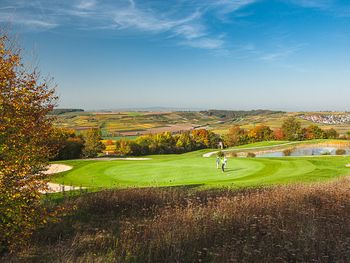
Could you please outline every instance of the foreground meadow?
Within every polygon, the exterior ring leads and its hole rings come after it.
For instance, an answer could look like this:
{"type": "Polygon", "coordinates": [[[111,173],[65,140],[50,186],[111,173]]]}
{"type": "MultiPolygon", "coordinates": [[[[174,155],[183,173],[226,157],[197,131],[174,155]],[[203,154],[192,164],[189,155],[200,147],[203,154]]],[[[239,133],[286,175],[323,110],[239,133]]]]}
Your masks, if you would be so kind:
{"type": "Polygon", "coordinates": [[[299,184],[262,188],[233,190],[215,189],[198,191],[194,188],[183,187],[110,190],[57,199],[47,199],[45,204],[52,208],[59,206],[65,212],[59,219],[36,231],[28,247],[24,248],[15,255],[2,258],[6,262],[227,262],[349,262],[350,258],[350,190],[350,179],[346,177],[331,182],[303,185],[299,184]]]}

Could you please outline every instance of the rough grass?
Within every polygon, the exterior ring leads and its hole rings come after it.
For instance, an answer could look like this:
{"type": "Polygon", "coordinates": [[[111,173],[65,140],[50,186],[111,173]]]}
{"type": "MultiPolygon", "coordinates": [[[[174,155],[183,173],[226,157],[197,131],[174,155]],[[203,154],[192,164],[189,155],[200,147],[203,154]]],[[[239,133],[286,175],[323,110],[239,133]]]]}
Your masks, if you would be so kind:
{"type": "Polygon", "coordinates": [[[271,188],[233,190],[213,190],[199,191],[187,188],[153,188],[118,190],[112,190],[87,194],[74,199],[65,200],[61,205],[71,212],[37,232],[32,238],[31,245],[14,255],[3,258],[4,261],[23,262],[349,262],[350,258],[350,178],[343,178],[335,181],[321,184],[280,186],[271,188]]]}

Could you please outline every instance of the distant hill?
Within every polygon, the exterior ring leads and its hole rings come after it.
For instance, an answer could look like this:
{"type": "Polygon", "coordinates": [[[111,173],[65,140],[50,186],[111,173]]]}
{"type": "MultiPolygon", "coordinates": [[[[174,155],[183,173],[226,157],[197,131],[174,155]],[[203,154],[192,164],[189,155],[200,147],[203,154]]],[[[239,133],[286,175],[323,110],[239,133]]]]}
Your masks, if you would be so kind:
{"type": "Polygon", "coordinates": [[[197,112],[195,111],[205,110],[205,108],[199,108],[187,107],[189,108],[183,107],[166,107],[157,106],[153,107],[136,107],[120,108],[112,109],[108,111],[117,111],[126,112],[130,111],[143,112],[173,112],[190,111],[197,112]]]}
{"type": "Polygon", "coordinates": [[[84,112],[84,110],[82,109],[64,109],[56,108],[58,109],[53,109],[53,111],[49,114],[52,115],[59,115],[72,112],[84,112]]]}
{"type": "Polygon", "coordinates": [[[224,119],[229,119],[240,118],[250,116],[262,115],[281,114],[286,113],[282,111],[263,110],[259,109],[259,110],[242,111],[228,110],[220,110],[210,109],[212,110],[200,111],[200,113],[210,116],[215,116],[224,119]]]}

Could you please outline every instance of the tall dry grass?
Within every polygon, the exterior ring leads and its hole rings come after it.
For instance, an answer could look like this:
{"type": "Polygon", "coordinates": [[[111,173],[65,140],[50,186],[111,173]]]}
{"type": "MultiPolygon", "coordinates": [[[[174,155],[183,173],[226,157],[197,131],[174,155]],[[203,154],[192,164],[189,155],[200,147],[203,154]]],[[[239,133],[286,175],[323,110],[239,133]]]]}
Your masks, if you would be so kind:
{"type": "Polygon", "coordinates": [[[75,208],[58,222],[51,224],[37,232],[33,237],[31,245],[16,255],[8,256],[4,259],[8,261],[43,262],[350,262],[350,178],[344,178],[330,183],[306,185],[296,185],[257,189],[234,190],[215,190],[197,191],[193,189],[180,188],[112,190],[89,194],[65,202],[64,206],[68,209],[75,208]]]}

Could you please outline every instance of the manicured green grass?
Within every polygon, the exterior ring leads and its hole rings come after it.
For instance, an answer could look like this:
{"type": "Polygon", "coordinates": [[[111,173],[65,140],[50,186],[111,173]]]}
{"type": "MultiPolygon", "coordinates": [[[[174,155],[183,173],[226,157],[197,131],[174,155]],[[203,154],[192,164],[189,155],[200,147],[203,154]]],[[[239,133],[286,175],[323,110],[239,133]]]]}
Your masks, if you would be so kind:
{"type": "Polygon", "coordinates": [[[200,151],[178,155],[164,155],[150,156],[151,160],[137,161],[120,160],[112,161],[89,161],[79,160],[61,162],[69,165],[73,165],[74,169],[60,174],[52,178],[53,182],[78,186],[95,187],[128,187],[165,186],[194,185],[212,187],[242,187],[301,182],[311,182],[329,179],[350,174],[350,169],[345,167],[346,163],[350,163],[350,157],[342,156],[302,157],[274,158],[230,158],[228,161],[228,167],[224,174],[216,167],[215,160],[215,156],[208,158],[203,158],[201,155],[209,150],[200,151]]]}

